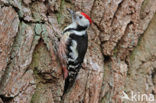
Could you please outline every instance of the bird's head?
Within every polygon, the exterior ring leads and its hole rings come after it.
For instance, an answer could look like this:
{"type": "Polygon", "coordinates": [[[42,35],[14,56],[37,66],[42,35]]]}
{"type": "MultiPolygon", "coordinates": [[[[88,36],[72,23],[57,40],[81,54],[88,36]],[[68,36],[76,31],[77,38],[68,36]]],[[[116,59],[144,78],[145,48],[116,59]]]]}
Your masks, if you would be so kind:
{"type": "Polygon", "coordinates": [[[85,27],[89,27],[91,25],[92,21],[90,17],[86,14],[83,12],[75,12],[69,9],[67,9],[72,16],[72,22],[74,22],[80,26],[85,27]]]}

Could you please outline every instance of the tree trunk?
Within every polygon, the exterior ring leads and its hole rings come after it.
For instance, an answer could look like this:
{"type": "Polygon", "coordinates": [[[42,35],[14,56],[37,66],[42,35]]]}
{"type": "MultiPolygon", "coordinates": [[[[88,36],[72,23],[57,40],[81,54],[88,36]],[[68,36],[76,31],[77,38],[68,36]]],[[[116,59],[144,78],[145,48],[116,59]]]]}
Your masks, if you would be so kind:
{"type": "Polygon", "coordinates": [[[153,96],[155,99],[154,103],[156,102],[156,13],[156,0],[1,0],[0,3],[0,103],[124,103],[139,103],[137,102],[145,103],[150,101],[150,98],[141,98],[144,93],[146,97],[153,96]],[[89,45],[84,62],[84,69],[81,69],[74,85],[70,90],[70,91],[63,96],[64,84],[63,75],[57,55],[57,51],[59,40],[61,36],[61,30],[72,21],[66,8],[71,8],[76,11],[83,11],[91,17],[93,22],[88,31],[89,39],[89,45]],[[130,99],[122,98],[126,94],[130,99]],[[135,98],[131,97],[133,92],[136,96],[135,98]]]}

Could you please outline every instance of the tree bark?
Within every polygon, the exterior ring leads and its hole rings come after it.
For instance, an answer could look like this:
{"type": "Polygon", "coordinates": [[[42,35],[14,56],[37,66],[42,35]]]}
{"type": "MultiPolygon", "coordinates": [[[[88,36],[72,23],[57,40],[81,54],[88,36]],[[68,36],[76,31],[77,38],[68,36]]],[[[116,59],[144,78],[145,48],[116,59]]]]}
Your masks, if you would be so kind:
{"type": "Polygon", "coordinates": [[[144,103],[148,102],[145,98],[142,102],[137,96],[135,101],[121,98],[124,92],[130,97],[132,92],[133,92],[141,96],[142,94],[153,95],[155,99],[154,103],[156,102],[156,30],[156,0],[1,0],[0,3],[0,103],[124,103],[135,103],[139,102],[144,103]],[[84,69],[81,69],[74,85],[69,92],[63,96],[64,84],[63,75],[57,55],[57,50],[62,29],[71,22],[71,18],[68,13],[67,8],[70,8],[76,11],[83,11],[91,17],[93,22],[88,30],[89,44],[86,56],[84,62],[84,69]]]}

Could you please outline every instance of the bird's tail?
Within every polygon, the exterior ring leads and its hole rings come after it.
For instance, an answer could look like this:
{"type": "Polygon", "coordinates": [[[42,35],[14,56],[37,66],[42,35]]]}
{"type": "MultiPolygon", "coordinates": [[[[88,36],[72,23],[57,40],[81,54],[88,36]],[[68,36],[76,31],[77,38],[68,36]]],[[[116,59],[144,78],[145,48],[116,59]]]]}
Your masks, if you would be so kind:
{"type": "Polygon", "coordinates": [[[78,67],[74,69],[70,68],[68,71],[68,76],[65,80],[64,90],[64,94],[67,93],[74,84],[79,71],[81,67],[80,65],[79,67],[78,67]]]}

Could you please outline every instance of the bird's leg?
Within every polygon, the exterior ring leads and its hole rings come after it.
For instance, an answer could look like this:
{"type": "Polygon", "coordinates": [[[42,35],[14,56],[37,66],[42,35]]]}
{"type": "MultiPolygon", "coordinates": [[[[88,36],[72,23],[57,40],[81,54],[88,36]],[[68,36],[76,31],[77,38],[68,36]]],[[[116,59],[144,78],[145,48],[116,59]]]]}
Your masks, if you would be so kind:
{"type": "Polygon", "coordinates": [[[68,75],[68,71],[66,67],[64,66],[61,68],[63,69],[63,73],[64,79],[66,79],[68,75]]]}

